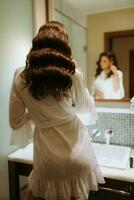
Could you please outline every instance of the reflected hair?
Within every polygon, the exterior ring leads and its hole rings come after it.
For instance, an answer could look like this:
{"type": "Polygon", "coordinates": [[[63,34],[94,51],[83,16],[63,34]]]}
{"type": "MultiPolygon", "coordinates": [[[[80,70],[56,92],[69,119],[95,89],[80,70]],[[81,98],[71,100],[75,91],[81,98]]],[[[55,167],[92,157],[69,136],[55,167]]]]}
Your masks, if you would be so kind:
{"type": "Polygon", "coordinates": [[[27,57],[26,62],[26,66],[24,70],[21,74],[21,76],[25,81],[24,86],[27,87],[30,93],[35,99],[40,100],[49,96],[53,96],[58,102],[64,98],[69,98],[72,85],[72,76],[75,72],[75,65],[72,59],[72,55],[70,45],[69,47],[68,35],[65,28],[60,22],[51,21],[40,27],[38,34],[33,38],[32,43],[32,47],[27,57]]]}
{"type": "MultiPolygon", "coordinates": [[[[116,56],[113,52],[104,52],[100,54],[99,59],[96,63],[97,65],[96,73],[95,74],[95,78],[97,78],[97,75],[98,77],[103,70],[100,65],[101,59],[104,55],[105,56],[111,61],[112,61],[113,65],[115,65],[119,71],[120,69],[118,66],[118,62],[116,56]]],[[[111,77],[113,74],[113,72],[111,71],[107,74],[107,78],[111,77]]]]}

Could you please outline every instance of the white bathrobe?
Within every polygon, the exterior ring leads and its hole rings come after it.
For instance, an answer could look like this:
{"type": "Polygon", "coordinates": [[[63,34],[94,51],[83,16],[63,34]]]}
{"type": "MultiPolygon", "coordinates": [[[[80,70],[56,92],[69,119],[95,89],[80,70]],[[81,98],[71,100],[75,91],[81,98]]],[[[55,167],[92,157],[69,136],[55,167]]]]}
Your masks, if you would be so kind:
{"type": "MultiPolygon", "coordinates": [[[[104,71],[101,72],[93,82],[92,86],[91,91],[92,96],[95,96],[95,91],[98,90],[103,93],[103,98],[106,99],[121,99],[125,96],[124,92],[123,81],[123,73],[119,70],[118,69],[119,83],[119,88],[116,92],[114,89],[114,85],[115,79],[114,75],[112,75],[108,78],[107,79],[104,71]]],[[[101,98],[96,96],[95,98],[101,98]]]]}
{"type": "Polygon", "coordinates": [[[29,93],[27,87],[23,87],[24,80],[20,77],[20,73],[24,69],[20,68],[16,72],[14,78],[10,98],[10,106],[9,110],[10,116],[10,125],[13,130],[11,140],[11,144],[15,144],[21,147],[25,147],[29,142],[33,136],[30,124],[30,118],[32,119],[35,125],[33,143],[34,147],[33,170],[30,175],[29,179],[28,188],[32,191],[34,196],[45,198],[47,200],[69,200],[71,196],[75,196],[78,200],[86,200],[88,197],[89,191],[98,189],[98,183],[104,183],[104,180],[94,154],[87,129],[85,127],[79,117],[78,113],[89,113],[95,120],[97,117],[94,106],[94,102],[88,91],[85,87],[83,81],[82,73],[77,68],[73,78],[73,84],[71,92],[71,96],[69,100],[65,100],[58,102],[51,96],[39,101],[33,98],[29,93]],[[76,106],[72,106],[73,103],[76,106]]]}

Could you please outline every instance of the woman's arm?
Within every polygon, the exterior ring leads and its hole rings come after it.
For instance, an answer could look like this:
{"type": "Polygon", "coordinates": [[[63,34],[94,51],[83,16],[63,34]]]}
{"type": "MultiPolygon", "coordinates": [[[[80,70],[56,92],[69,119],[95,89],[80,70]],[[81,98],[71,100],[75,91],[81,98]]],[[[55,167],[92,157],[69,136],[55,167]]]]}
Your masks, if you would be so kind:
{"type": "Polygon", "coordinates": [[[12,129],[12,134],[10,139],[10,143],[11,145],[13,144],[18,146],[22,148],[28,145],[29,144],[29,140],[31,139],[33,135],[31,126],[29,122],[31,118],[30,119],[30,115],[26,112],[26,107],[24,102],[17,89],[16,82],[17,71],[16,70],[14,77],[12,86],[10,94],[9,107],[9,120],[10,126],[12,129]]]}
{"type": "Polygon", "coordinates": [[[115,66],[112,66],[112,68],[114,75],[114,85],[113,83],[114,95],[115,99],[118,98],[116,99],[120,99],[124,97],[125,95],[123,83],[123,75],[122,71],[118,70],[117,69],[115,66]]]}
{"type": "Polygon", "coordinates": [[[84,79],[83,81],[83,76],[82,72],[77,69],[76,70],[74,77],[72,90],[73,90],[73,99],[77,112],[82,113],[92,113],[97,120],[97,115],[95,109],[94,100],[92,96],[90,94],[88,90],[85,86],[84,79]]]}
{"type": "Polygon", "coordinates": [[[116,93],[120,88],[120,77],[117,69],[116,66],[112,65],[111,68],[112,73],[113,71],[114,77],[114,83],[113,88],[116,93]]]}
{"type": "Polygon", "coordinates": [[[95,109],[94,100],[92,96],[90,95],[88,90],[85,86],[83,79],[83,76],[81,72],[77,69],[74,75],[72,91],[73,91],[72,95],[73,99],[73,102],[76,110],[76,114],[80,120],[81,120],[84,125],[88,125],[95,124],[97,119],[98,119],[97,114],[95,109]]]}
{"type": "Polygon", "coordinates": [[[83,78],[83,81],[86,88],[86,81],[84,77],[80,67],[77,62],[73,59],[72,60],[74,63],[76,67],[79,71],[79,73],[80,71],[83,78]]]}
{"type": "Polygon", "coordinates": [[[27,119],[26,108],[24,103],[17,89],[16,83],[15,80],[17,75],[17,71],[16,70],[14,77],[11,90],[10,94],[9,107],[9,122],[12,129],[16,129],[21,127],[26,121],[27,119]]]}

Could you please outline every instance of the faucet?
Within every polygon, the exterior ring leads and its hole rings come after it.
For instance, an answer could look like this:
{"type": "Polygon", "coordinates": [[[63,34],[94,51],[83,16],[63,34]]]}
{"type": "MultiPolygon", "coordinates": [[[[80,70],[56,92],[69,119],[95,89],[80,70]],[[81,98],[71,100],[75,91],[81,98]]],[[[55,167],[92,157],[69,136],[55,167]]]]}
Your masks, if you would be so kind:
{"type": "Polygon", "coordinates": [[[131,103],[130,109],[133,111],[134,111],[134,96],[133,96],[130,101],[131,103]]]}
{"type": "Polygon", "coordinates": [[[99,136],[100,136],[101,132],[99,129],[93,129],[92,134],[90,138],[90,141],[94,141],[92,140],[94,139],[99,136]]]}
{"type": "Polygon", "coordinates": [[[113,132],[111,128],[110,129],[106,129],[105,132],[105,136],[106,144],[109,145],[110,143],[110,139],[113,135],[113,132]]]}

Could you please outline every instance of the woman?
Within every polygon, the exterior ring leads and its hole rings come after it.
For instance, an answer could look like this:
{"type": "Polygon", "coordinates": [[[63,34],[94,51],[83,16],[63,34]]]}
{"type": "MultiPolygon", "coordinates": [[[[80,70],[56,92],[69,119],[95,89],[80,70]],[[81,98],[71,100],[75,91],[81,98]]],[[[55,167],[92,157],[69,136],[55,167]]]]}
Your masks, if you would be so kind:
{"type": "Polygon", "coordinates": [[[111,52],[105,52],[100,54],[99,59],[97,63],[97,67],[95,75],[95,79],[93,82],[91,92],[92,96],[96,97],[94,98],[97,99],[122,99],[124,96],[123,78],[123,74],[121,70],[118,67],[118,63],[115,54],[111,52]]]}
{"type": "Polygon", "coordinates": [[[58,22],[51,21],[41,27],[36,37],[33,38],[32,47],[27,57],[26,63],[26,67],[16,71],[13,83],[10,100],[10,124],[13,129],[12,144],[18,143],[22,146],[27,145],[27,141],[31,138],[29,123],[30,117],[34,122],[35,126],[33,143],[34,149],[33,170],[30,175],[29,179],[28,188],[25,198],[27,200],[33,199],[39,197],[48,200],[68,200],[75,196],[75,199],[84,200],[88,199],[88,193],[92,190],[97,190],[98,183],[105,183],[96,161],[87,130],[77,116],[77,112],[90,112],[96,120],[96,114],[94,108],[94,103],[92,98],[85,87],[83,82],[83,78],[82,74],[71,57],[71,50],[68,43],[68,35],[63,25],[58,22]],[[16,139],[17,135],[23,136],[23,144],[16,139]]]}

